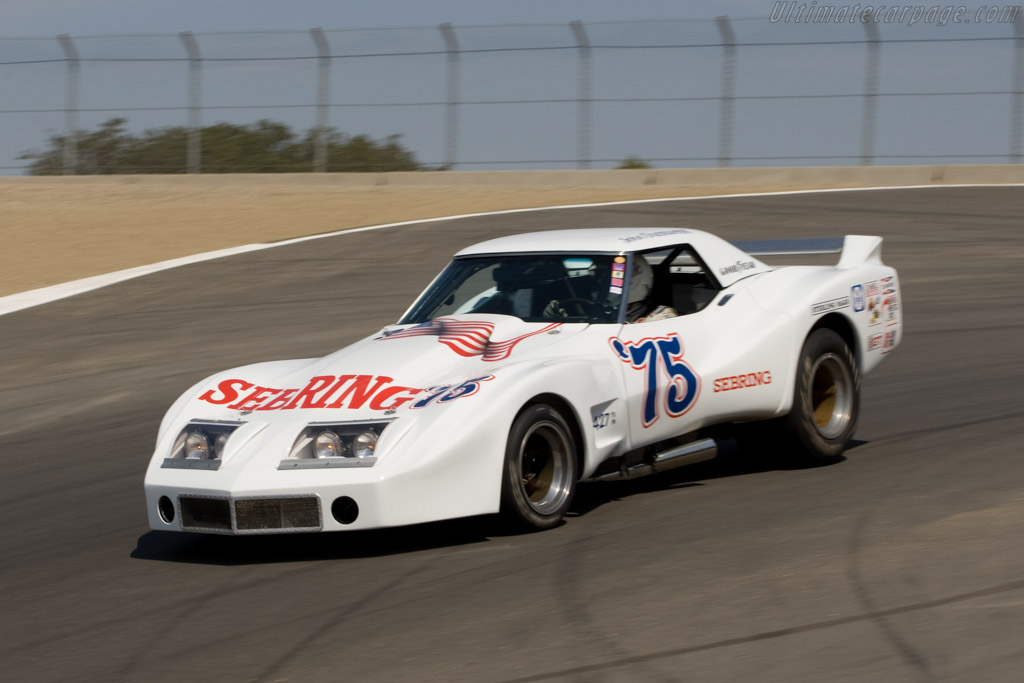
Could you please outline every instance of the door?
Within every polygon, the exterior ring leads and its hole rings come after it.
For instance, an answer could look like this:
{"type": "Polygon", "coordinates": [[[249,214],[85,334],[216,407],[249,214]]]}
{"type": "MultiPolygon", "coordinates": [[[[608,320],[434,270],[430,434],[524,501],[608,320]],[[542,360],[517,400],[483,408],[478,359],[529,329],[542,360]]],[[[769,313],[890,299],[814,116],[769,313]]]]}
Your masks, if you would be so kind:
{"type": "Polygon", "coordinates": [[[621,362],[627,400],[630,441],[633,448],[682,434],[701,425],[702,411],[699,399],[703,388],[699,359],[702,340],[695,332],[704,327],[701,312],[719,292],[717,283],[695,252],[685,244],[674,247],[634,254],[630,258],[627,300],[633,302],[627,322],[609,342],[613,353],[621,362]]]}
{"type": "Polygon", "coordinates": [[[663,440],[688,431],[700,421],[700,397],[703,386],[701,375],[687,354],[686,316],[671,319],[624,325],[617,336],[609,340],[613,354],[621,361],[626,398],[628,428],[632,448],[663,440]]]}

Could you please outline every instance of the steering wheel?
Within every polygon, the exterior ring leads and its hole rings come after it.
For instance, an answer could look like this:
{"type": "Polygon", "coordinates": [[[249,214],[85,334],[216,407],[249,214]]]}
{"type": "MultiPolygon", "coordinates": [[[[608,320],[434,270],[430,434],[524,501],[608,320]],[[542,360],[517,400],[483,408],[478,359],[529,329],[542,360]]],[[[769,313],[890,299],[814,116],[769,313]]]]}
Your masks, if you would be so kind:
{"type": "Polygon", "coordinates": [[[597,311],[600,304],[583,297],[572,297],[558,300],[560,306],[564,307],[568,304],[574,304],[583,316],[591,316],[597,311]]]}

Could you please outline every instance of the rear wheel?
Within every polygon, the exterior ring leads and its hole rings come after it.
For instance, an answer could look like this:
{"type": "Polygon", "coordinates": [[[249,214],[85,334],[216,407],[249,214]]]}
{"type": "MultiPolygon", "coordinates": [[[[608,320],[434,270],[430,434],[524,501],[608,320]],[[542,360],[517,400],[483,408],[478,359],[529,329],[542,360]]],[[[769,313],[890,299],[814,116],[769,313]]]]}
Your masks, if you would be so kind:
{"type": "Polygon", "coordinates": [[[793,408],[784,423],[797,457],[807,463],[820,464],[837,460],[845,450],[855,430],[859,412],[859,393],[860,377],[855,358],[847,343],[833,329],[821,328],[811,333],[804,345],[798,363],[793,408]]]}
{"type": "Polygon", "coordinates": [[[798,361],[792,410],[786,417],[737,425],[735,435],[743,455],[770,458],[781,464],[814,465],[826,464],[838,460],[848,445],[856,426],[859,410],[859,372],[852,352],[842,337],[831,329],[821,328],[812,332],[805,342],[798,361]]]}
{"type": "Polygon", "coordinates": [[[569,426],[561,414],[547,404],[535,404],[524,409],[516,419],[509,433],[503,474],[501,507],[502,515],[512,526],[528,530],[548,529],[555,526],[561,521],[569,507],[575,492],[578,474],[575,448],[569,426]]]}

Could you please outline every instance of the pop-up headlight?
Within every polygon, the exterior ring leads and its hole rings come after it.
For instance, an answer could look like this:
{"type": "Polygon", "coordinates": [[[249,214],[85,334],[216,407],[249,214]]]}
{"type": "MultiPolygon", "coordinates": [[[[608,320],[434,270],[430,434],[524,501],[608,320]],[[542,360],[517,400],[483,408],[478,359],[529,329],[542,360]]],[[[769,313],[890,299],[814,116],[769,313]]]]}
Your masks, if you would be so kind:
{"type": "Polygon", "coordinates": [[[293,469],[339,467],[371,467],[377,462],[376,449],[378,440],[390,421],[384,420],[375,422],[357,423],[337,423],[311,424],[302,431],[296,440],[288,457],[280,463],[278,469],[293,469]]]}
{"type": "Polygon", "coordinates": [[[172,447],[170,456],[164,459],[163,468],[219,469],[223,455],[232,433],[243,423],[239,422],[201,421],[192,421],[179,434],[172,447]]]}

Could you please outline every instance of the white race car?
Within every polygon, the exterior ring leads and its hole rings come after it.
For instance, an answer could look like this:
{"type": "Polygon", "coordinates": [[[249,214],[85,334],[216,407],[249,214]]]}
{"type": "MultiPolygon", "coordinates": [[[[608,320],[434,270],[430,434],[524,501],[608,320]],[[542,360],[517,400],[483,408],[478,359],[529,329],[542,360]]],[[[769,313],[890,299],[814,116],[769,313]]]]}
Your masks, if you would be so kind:
{"type": "Polygon", "coordinates": [[[461,250],[397,323],[323,358],[269,362],[232,369],[205,379],[183,394],[164,417],[144,483],[150,526],[157,530],[234,534],[355,530],[495,513],[525,529],[551,528],[563,519],[580,481],[633,478],[716,457],[718,441],[735,435],[743,445],[812,462],[837,460],[850,440],[858,418],[860,380],[900,343],[902,319],[896,271],[880,262],[880,237],[848,236],[830,246],[811,240],[738,246],[696,229],[631,229],[555,230],[496,239],[461,250]],[[838,265],[769,267],[750,254],[838,251],[838,265]]]}

